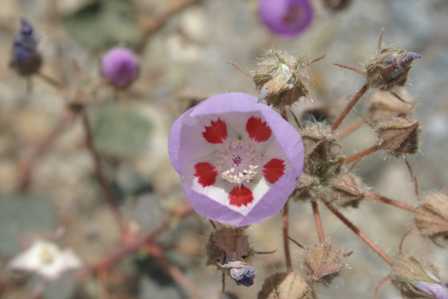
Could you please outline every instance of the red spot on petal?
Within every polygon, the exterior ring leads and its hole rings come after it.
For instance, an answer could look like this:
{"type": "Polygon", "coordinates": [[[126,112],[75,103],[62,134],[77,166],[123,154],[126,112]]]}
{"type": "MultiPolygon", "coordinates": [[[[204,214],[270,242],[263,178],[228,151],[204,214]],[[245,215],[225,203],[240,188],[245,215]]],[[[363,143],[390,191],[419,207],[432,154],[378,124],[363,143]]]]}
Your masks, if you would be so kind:
{"type": "Polygon", "coordinates": [[[214,184],[216,180],[217,175],[217,171],[214,166],[210,163],[206,162],[201,162],[196,164],[195,165],[195,172],[194,176],[198,178],[199,183],[204,187],[206,187],[214,184]]]}
{"type": "Polygon", "coordinates": [[[261,118],[252,116],[248,120],[246,125],[246,129],[248,133],[251,138],[258,142],[263,142],[269,139],[272,133],[270,127],[261,118]]]}
{"type": "Polygon", "coordinates": [[[213,121],[211,121],[210,125],[205,127],[205,129],[202,133],[202,134],[206,140],[210,143],[217,144],[222,143],[227,137],[227,128],[226,123],[222,120],[218,118],[217,120],[213,121]]]}
{"type": "Polygon", "coordinates": [[[243,185],[239,186],[237,186],[233,188],[229,194],[229,196],[230,204],[239,207],[243,205],[247,205],[251,203],[253,199],[252,191],[248,188],[243,185]]]}
{"type": "Polygon", "coordinates": [[[272,159],[264,165],[263,170],[263,174],[265,178],[268,182],[272,184],[276,182],[280,177],[284,175],[285,167],[285,163],[283,160],[279,159],[272,159]]]}

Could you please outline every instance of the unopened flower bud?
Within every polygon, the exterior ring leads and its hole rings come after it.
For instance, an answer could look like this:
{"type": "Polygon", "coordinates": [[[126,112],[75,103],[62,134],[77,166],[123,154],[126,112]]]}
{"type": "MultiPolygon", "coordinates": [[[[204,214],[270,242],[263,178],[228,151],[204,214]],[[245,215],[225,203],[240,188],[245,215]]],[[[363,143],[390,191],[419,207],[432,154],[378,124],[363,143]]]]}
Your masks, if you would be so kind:
{"type": "Polygon", "coordinates": [[[262,21],[271,32],[286,37],[293,37],[299,34],[309,27],[314,16],[314,12],[311,4],[309,0],[259,0],[259,14],[262,21]]]}
{"type": "Polygon", "coordinates": [[[402,49],[396,49],[388,48],[382,50],[367,66],[366,70],[367,72],[367,81],[370,87],[378,88],[384,90],[389,90],[396,86],[402,86],[406,83],[409,71],[410,71],[411,65],[414,60],[421,58],[420,54],[414,52],[410,52],[402,49]]]}
{"type": "Polygon", "coordinates": [[[139,74],[139,65],[137,56],[129,49],[125,48],[113,48],[104,55],[101,60],[101,75],[112,85],[117,88],[127,88],[138,78],[139,74]]]}
{"type": "Polygon", "coordinates": [[[329,181],[333,192],[333,196],[337,205],[344,207],[350,206],[353,207],[358,207],[360,201],[364,198],[367,188],[359,177],[350,173],[343,173],[329,181]]]}
{"type": "Polygon", "coordinates": [[[306,270],[308,275],[312,281],[322,281],[326,283],[330,283],[333,278],[345,267],[344,260],[346,254],[341,250],[336,248],[331,244],[327,242],[317,244],[307,250],[304,262],[306,270]]]}
{"type": "Polygon", "coordinates": [[[415,216],[415,220],[416,226],[420,232],[423,236],[428,237],[438,244],[441,239],[448,239],[448,196],[444,194],[440,193],[435,193],[427,196],[422,203],[417,209],[415,216]]]}
{"type": "Polygon", "coordinates": [[[26,20],[22,18],[19,32],[16,34],[14,42],[12,48],[10,65],[19,75],[24,76],[30,76],[38,73],[42,65],[42,57],[38,49],[38,42],[33,29],[32,25],[26,20]]]}
{"type": "Polygon", "coordinates": [[[428,294],[426,289],[422,288],[422,283],[437,284],[441,284],[437,269],[432,265],[422,263],[417,258],[410,256],[399,256],[392,266],[392,271],[391,276],[392,282],[401,292],[405,296],[412,298],[422,298],[433,299],[432,295],[428,294]]]}
{"type": "Polygon", "coordinates": [[[405,154],[413,154],[417,152],[418,148],[419,126],[419,122],[402,117],[396,117],[384,120],[379,122],[376,126],[376,131],[380,139],[380,145],[382,149],[387,151],[396,156],[399,156],[405,154]]]}
{"type": "Polygon", "coordinates": [[[290,105],[297,101],[302,97],[308,96],[309,92],[305,84],[307,77],[306,70],[308,63],[303,60],[295,58],[284,52],[271,50],[259,60],[253,78],[256,87],[260,94],[260,98],[264,99],[267,103],[275,107],[280,108],[290,105]]]}
{"type": "Polygon", "coordinates": [[[240,265],[235,267],[232,267],[229,272],[231,278],[239,285],[243,285],[247,287],[252,286],[254,282],[256,271],[254,267],[246,264],[245,264],[240,265]]]}

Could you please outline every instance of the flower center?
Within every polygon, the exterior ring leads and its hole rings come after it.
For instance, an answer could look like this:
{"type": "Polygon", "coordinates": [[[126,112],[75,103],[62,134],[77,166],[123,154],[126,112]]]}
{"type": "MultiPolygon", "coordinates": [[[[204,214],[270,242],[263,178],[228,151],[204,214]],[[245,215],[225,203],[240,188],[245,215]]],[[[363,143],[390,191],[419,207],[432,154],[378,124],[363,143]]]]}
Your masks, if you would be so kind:
{"type": "Polygon", "coordinates": [[[241,137],[229,141],[224,144],[223,149],[218,152],[217,163],[220,175],[225,180],[230,183],[237,184],[241,184],[252,180],[259,174],[260,155],[257,151],[255,144],[250,140],[245,140],[241,137]]]}

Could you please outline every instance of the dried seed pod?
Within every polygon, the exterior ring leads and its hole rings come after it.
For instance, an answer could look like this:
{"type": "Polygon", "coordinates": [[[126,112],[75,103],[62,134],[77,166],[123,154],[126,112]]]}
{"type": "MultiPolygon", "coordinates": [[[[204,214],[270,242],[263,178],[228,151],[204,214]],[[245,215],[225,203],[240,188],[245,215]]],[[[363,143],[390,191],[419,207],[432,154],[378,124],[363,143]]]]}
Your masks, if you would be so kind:
{"type": "Polygon", "coordinates": [[[312,290],[303,278],[297,273],[293,272],[287,273],[277,273],[272,275],[265,280],[262,288],[257,297],[259,299],[311,299],[315,298],[312,290]]]}
{"type": "Polygon", "coordinates": [[[298,184],[296,189],[294,193],[294,198],[298,200],[303,200],[308,199],[314,197],[313,193],[313,189],[317,186],[319,185],[319,179],[316,177],[303,173],[299,178],[298,184]]]}
{"type": "Polygon", "coordinates": [[[323,3],[325,7],[331,10],[336,12],[339,11],[346,9],[352,2],[352,0],[322,0],[323,3]]]}
{"type": "Polygon", "coordinates": [[[441,239],[448,239],[448,196],[444,194],[440,193],[435,193],[427,196],[426,197],[421,205],[417,209],[415,216],[415,220],[416,226],[420,232],[423,236],[431,238],[436,244],[441,245],[441,239]]]}
{"type": "Polygon", "coordinates": [[[318,123],[310,123],[300,130],[304,144],[305,154],[305,161],[304,172],[310,175],[318,177],[320,179],[326,180],[336,175],[340,172],[341,166],[340,162],[343,158],[341,145],[337,141],[329,125],[318,123]]]}
{"type": "Polygon", "coordinates": [[[369,120],[374,123],[384,119],[391,118],[397,116],[404,116],[408,115],[414,111],[415,106],[406,90],[401,88],[397,89],[395,94],[387,91],[375,90],[372,94],[370,98],[369,109],[369,120]]]}
{"type": "Polygon", "coordinates": [[[312,281],[317,281],[326,283],[330,283],[333,278],[338,275],[340,271],[342,271],[345,266],[344,261],[346,254],[341,250],[334,247],[331,243],[326,242],[317,244],[307,250],[305,257],[304,263],[307,273],[307,274],[312,281]]]}
{"type": "Polygon", "coordinates": [[[393,118],[381,121],[376,126],[376,131],[380,139],[380,145],[382,149],[388,151],[395,156],[399,156],[405,154],[413,154],[417,152],[418,148],[419,126],[419,122],[414,120],[409,120],[403,117],[395,117],[393,118]]]}
{"type": "Polygon", "coordinates": [[[402,86],[406,83],[409,71],[410,71],[411,65],[414,60],[421,58],[421,55],[414,52],[410,52],[403,49],[385,48],[387,49],[382,49],[380,53],[370,61],[366,68],[367,77],[367,81],[370,87],[377,88],[384,90],[390,90],[394,87],[398,86],[402,86]]]}
{"type": "Polygon", "coordinates": [[[333,193],[332,192],[336,204],[343,207],[351,206],[356,208],[364,197],[367,191],[367,187],[358,176],[352,174],[347,172],[348,173],[343,173],[334,178],[330,181],[330,185],[332,189],[333,193]]]}
{"type": "Polygon", "coordinates": [[[305,97],[309,95],[309,91],[305,84],[308,76],[306,70],[309,63],[302,59],[297,59],[282,51],[269,50],[259,61],[253,74],[253,80],[257,89],[260,93],[260,98],[264,99],[269,104],[281,109],[298,101],[301,97],[305,97]]]}
{"type": "Polygon", "coordinates": [[[217,266],[228,263],[230,261],[238,261],[245,260],[254,254],[254,252],[250,247],[247,235],[245,235],[244,229],[225,227],[211,233],[207,246],[207,251],[208,257],[207,264],[210,265],[218,265],[217,266]]]}
{"type": "Polygon", "coordinates": [[[423,263],[413,256],[399,256],[392,266],[392,272],[390,276],[393,284],[400,290],[403,295],[412,298],[434,298],[418,286],[422,283],[441,284],[438,271],[433,265],[423,263]]]}

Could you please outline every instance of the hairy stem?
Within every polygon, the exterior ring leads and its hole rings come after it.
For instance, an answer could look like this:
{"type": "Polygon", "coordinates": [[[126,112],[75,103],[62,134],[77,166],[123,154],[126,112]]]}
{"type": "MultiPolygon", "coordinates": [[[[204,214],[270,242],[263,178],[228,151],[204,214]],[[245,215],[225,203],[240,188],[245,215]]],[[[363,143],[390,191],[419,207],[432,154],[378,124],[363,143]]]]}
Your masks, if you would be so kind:
{"type": "Polygon", "coordinates": [[[343,162],[345,164],[356,162],[376,152],[381,149],[381,146],[377,144],[366,149],[362,150],[359,152],[345,158],[343,162]]]}
{"type": "Polygon", "coordinates": [[[287,271],[290,272],[292,271],[292,262],[290,253],[289,238],[288,240],[289,234],[289,211],[288,202],[286,202],[285,206],[284,206],[282,218],[283,230],[282,228],[283,236],[283,242],[285,259],[286,267],[287,271]]]}
{"type": "Polygon", "coordinates": [[[321,216],[318,202],[315,200],[311,200],[311,202],[313,213],[317,235],[320,243],[326,242],[325,241],[325,235],[321,219],[321,216]]]}
{"type": "Polygon", "coordinates": [[[322,199],[322,201],[329,210],[346,226],[369,247],[390,266],[392,265],[392,258],[387,255],[380,247],[367,237],[367,235],[363,232],[337,209],[331,204],[325,200],[322,199]]]}
{"type": "Polygon", "coordinates": [[[337,118],[335,122],[333,123],[332,128],[333,131],[337,129],[342,123],[347,116],[358,102],[361,98],[367,91],[369,87],[367,83],[365,83],[352,97],[350,101],[341,113],[337,118]]]}
{"type": "Polygon", "coordinates": [[[361,128],[365,121],[361,118],[358,119],[346,127],[337,131],[336,134],[336,138],[338,139],[342,139],[350,135],[356,131],[360,128],[361,128]]]}
{"type": "Polygon", "coordinates": [[[400,201],[391,199],[387,197],[374,192],[367,192],[365,195],[366,198],[371,199],[384,204],[395,207],[408,212],[415,213],[417,208],[407,203],[400,201]]]}

